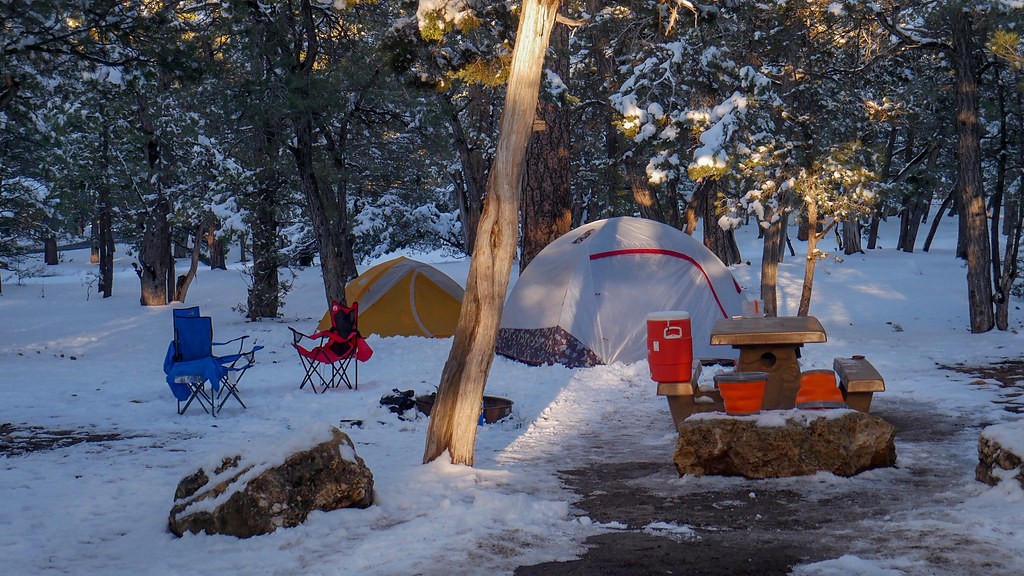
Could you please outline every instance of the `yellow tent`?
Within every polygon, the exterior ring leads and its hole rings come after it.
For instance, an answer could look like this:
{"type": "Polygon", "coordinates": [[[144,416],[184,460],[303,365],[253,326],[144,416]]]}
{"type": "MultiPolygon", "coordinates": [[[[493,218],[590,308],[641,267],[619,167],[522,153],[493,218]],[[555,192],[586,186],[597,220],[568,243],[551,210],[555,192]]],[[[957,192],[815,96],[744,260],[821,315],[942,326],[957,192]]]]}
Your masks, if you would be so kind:
{"type": "MultiPolygon", "coordinates": [[[[404,257],[400,257],[376,265],[354,279],[346,287],[346,299],[348,303],[359,302],[358,327],[362,335],[448,337],[454,334],[458,320],[464,291],[460,285],[441,271],[427,264],[404,257]]],[[[330,327],[330,314],[325,314],[318,328],[322,330],[330,327]]]]}

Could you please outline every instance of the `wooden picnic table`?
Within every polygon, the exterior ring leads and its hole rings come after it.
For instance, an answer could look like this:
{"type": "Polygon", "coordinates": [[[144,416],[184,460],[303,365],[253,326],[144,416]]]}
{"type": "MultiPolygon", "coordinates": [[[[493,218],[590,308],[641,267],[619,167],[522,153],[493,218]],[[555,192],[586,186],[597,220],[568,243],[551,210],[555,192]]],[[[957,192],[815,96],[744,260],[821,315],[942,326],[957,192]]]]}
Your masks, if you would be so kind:
{"type": "Polygon", "coordinates": [[[712,327],[710,341],[711,345],[729,345],[740,351],[736,370],[743,371],[764,371],[769,375],[762,407],[766,409],[784,409],[794,407],[796,396],[800,386],[800,348],[806,343],[822,343],[827,341],[825,330],[817,319],[811,316],[797,317],[740,317],[720,319],[712,327]]]}

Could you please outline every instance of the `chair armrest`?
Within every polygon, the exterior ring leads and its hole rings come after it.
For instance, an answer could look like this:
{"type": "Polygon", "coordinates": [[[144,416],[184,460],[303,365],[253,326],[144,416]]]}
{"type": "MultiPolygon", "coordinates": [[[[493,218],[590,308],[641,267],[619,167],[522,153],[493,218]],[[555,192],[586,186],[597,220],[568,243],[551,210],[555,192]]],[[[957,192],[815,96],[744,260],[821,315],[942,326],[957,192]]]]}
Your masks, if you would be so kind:
{"type": "Polygon", "coordinates": [[[243,335],[224,342],[212,342],[212,346],[222,346],[236,342],[239,342],[239,353],[241,353],[245,343],[244,340],[250,336],[248,335],[243,335]]]}

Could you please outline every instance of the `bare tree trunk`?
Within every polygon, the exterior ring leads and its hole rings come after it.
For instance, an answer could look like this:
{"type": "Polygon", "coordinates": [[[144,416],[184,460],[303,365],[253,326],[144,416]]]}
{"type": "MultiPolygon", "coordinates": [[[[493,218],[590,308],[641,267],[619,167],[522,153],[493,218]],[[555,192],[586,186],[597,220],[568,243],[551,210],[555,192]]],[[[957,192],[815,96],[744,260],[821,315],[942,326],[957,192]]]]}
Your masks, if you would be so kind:
{"type": "Polygon", "coordinates": [[[696,187],[685,210],[683,231],[692,236],[695,234],[699,220],[701,207],[705,206],[708,195],[713,184],[713,179],[706,179],[696,187]]]}
{"type": "MultiPolygon", "coordinates": [[[[325,307],[332,301],[346,305],[345,286],[355,275],[354,257],[350,243],[347,207],[347,189],[343,186],[339,187],[337,195],[330,193],[321,183],[314,164],[314,129],[313,110],[304,106],[291,117],[294,140],[291,150],[318,244],[326,298],[325,307]]],[[[320,49],[311,0],[301,0],[300,8],[302,15],[301,27],[293,32],[293,63],[289,74],[297,97],[303,101],[311,100],[314,89],[311,85],[311,77],[320,49]]],[[[339,172],[339,182],[346,182],[346,166],[343,156],[346,144],[348,120],[344,120],[340,142],[335,143],[327,129],[320,130],[327,138],[339,172]]]]}
{"type": "MultiPolygon", "coordinates": [[[[115,248],[112,227],[111,189],[109,180],[104,179],[99,183],[97,203],[98,216],[94,224],[93,234],[96,258],[95,263],[99,264],[98,291],[104,299],[112,296],[114,279],[114,256],[115,248]]],[[[103,170],[108,169],[110,163],[109,140],[109,130],[103,129],[101,133],[101,160],[103,170]]]]}
{"type": "MultiPolygon", "coordinates": [[[[873,208],[869,225],[868,236],[868,249],[874,250],[877,244],[880,222],[885,215],[881,213],[885,206],[882,201],[878,199],[873,208]]],[[[881,172],[881,178],[883,181],[888,180],[891,169],[891,165],[898,133],[897,127],[893,126],[890,130],[887,141],[886,150],[886,154],[881,172]]]]}
{"type": "Polygon", "coordinates": [[[313,136],[312,119],[307,116],[296,120],[295,132],[295,143],[292,149],[299,177],[300,186],[305,196],[307,209],[313,224],[313,228],[317,238],[322,268],[322,279],[325,287],[326,303],[335,302],[347,305],[344,287],[353,276],[346,272],[345,260],[353,260],[345,255],[345,237],[347,233],[347,206],[342,206],[333,195],[326,192],[317,177],[313,162],[313,136]]]}
{"type": "Polygon", "coordinates": [[[771,223],[767,229],[759,225],[763,245],[761,271],[761,284],[760,288],[766,316],[778,316],[778,294],[777,290],[778,266],[783,259],[788,235],[787,231],[789,215],[785,211],[789,203],[788,191],[783,191],[778,198],[778,211],[773,214],[765,214],[766,219],[771,223]]]}
{"type": "Polygon", "coordinates": [[[778,315],[778,303],[777,284],[780,255],[783,251],[783,236],[784,232],[781,220],[771,223],[764,233],[761,272],[761,298],[764,303],[765,315],[773,317],[778,315]]]}
{"type": "MultiPolygon", "coordinates": [[[[808,226],[807,251],[805,262],[805,270],[800,301],[797,316],[808,316],[813,290],[813,283],[816,264],[819,259],[817,251],[817,243],[833,230],[838,221],[833,219],[826,227],[822,228],[819,218],[817,204],[813,199],[806,202],[808,226]]],[[[860,239],[858,226],[857,241],[858,247],[860,239]]],[[[844,227],[849,223],[844,223],[844,227]]]]}
{"type": "Polygon", "coordinates": [[[654,192],[650,187],[645,167],[641,166],[634,155],[625,160],[631,189],[641,217],[659,222],[665,223],[665,216],[654,192]]]}
{"type": "Polygon", "coordinates": [[[226,263],[225,244],[223,239],[217,237],[216,232],[220,226],[215,219],[210,219],[209,224],[204,235],[209,255],[209,264],[211,269],[217,269],[226,270],[226,263]]]}
{"type": "Polygon", "coordinates": [[[532,132],[545,53],[560,0],[524,0],[509,75],[506,100],[499,126],[499,139],[488,182],[486,201],[478,232],[478,241],[471,263],[461,314],[451,350],[443,371],[428,427],[423,462],[431,462],[447,450],[452,463],[473,464],[475,440],[485,384],[494,356],[494,347],[516,247],[520,184],[526,150],[532,132]]]}
{"type": "Polygon", "coordinates": [[[278,269],[280,257],[278,246],[277,195],[276,178],[264,179],[260,184],[252,215],[252,283],[249,289],[247,302],[248,312],[247,317],[251,320],[277,317],[280,304],[280,286],[278,269]]]}
{"type": "Polygon", "coordinates": [[[174,261],[171,255],[170,238],[170,229],[168,221],[169,203],[164,195],[158,195],[150,205],[145,216],[143,239],[140,246],[136,271],[140,279],[141,291],[140,303],[144,306],[161,306],[169,303],[174,281],[174,261]]]}
{"type": "Polygon", "coordinates": [[[808,316],[812,293],[814,272],[817,260],[816,254],[818,241],[820,237],[817,231],[819,224],[817,205],[813,197],[809,196],[805,201],[808,223],[807,250],[805,261],[805,270],[798,312],[798,316],[808,316]]]}
{"type": "Polygon", "coordinates": [[[720,193],[721,182],[714,179],[702,197],[702,205],[699,209],[703,212],[704,245],[712,251],[727,266],[741,262],[741,255],[732,229],[724,230],[719,224],[720,215],[716,210],[716,201],[720,193]]]}
{"type": "MultiPolygon", "coordinates": [[[[258,162],[264,165],[264,169],[257,173],[257,187],[254,196],[249,198],[251,215],[252,282],[248,292],[247,307],[247,317],[251,320],[277,317],[280,304],[280,287],[278,267],[280,262],[279,239],[278,232],[279,224],[277,216],[281,178],[277,171],[274,158],[282,130],[278,119],[263,119],[257,125],[255,131],[255,155],[258,162]]],[[[243,257],[245,243],[243,239],[243,257]]]]}
{"type": "MultiPolygon", "coordinates": [[[[1003,200],[1016,194],[1006,194],[1006,177],[1009,159],[1009,130],[1008,113],[1006,107],[1006,88],[998,67],[996,71],[1000,128],[999,149],[997,159],[997,171],[996,188],[992,201],[993,276],[996,280],[995,293],[995,324],[997,329],[1004,331],[1009,329],[1010,291],[1018,276],[1018,263],[1022,222],[1020,211],[1009,209],[1009,203],[1003,200]],[[1001,266],[998,252],[1000,211],[1003,206],[1008,207],[1002,221],[1002,229],[1006,235],[1006,245],[1001,266]]],[[[1024,132],[1018,130],[1018,137],[1024,144],[1024,132]]],[[[1024,156],[1024,148],[1020,152],[1024,156]]],[[[1016,97],[1020,98],[1019,90],[1016,97]]]]}
{"type": "Polygon", "coordinates": [[[953,32],[953,51],[951,55],[956,79],[956,89],[959,173],[962,221],[968,270],[967,275],[971,333],[980,333],[990,331],[994,325],[992,280],[990,266],[990,253],[981,164],[978,94],[978,66],[970,14],[961,10],[955,10],[952,16],[953,32]]]}
{"type": "Polygon", "coordinates": [[[90,264],[97,264],[100,262],[99,253],[100,248],[99,245],[99,231],[100,229],[99,218],[93,220],[90,232],[90,264]]]}
{"type": "Polygon", "coordinates": [[[194,240],[191,253],[190,266],[186,274],[177,277],[173,301],[185,303],[188,289],[197,272],[200,258],[201,248],[201,244],[200,240],[207,223],[204,222],[197,226],[193,236],[194,240]]]}
{"type": "Polygon", "coordinates": [[[100,210],[98,222],[98,251],[99,275],[98,290],[105,299],[112,296],[114,276],[114,259],[115,247],[112,228],[112,216],[108,200],[103,198],[103,193],[101,192],[100,210]]]}
{"type": "Polygon", "coordinates": [[[56,237],[47,237],[44,241],[44,263],[51,266],[58,264],[58,256],[57,241],[56,237]]]}
{"type": "MultiPolygon", "coordinates": [[[[483,151],[484,146],[471,142],[463,126],[458,112],[453,106],[450,112],[448,121],[454,143],[459,155],[461,170],[453,175],[456,202],[459,208],[463,234],[464,248],[467,254],[472,255],[475,247],[477,229],[481,216],[486,185],[487,169],[483,151]]],[[[474,131],[479,133],[487,130],[489,114],[484,114],[484,109],[489,109],[492,104],[487,92],[482,86],[470,85],[470,117],[475,124],[474,131]]]]}
{"type": "Polygon", "coordinates": [[[936,234],[939,225],[944,214],[947,210],[952,202],[959,186],[959,182],[955,182],[950,190],[945,197],[934,217],[923,247],[923,252],[928,252],[936,234]]]}
{"type": "MultiPolygon", "coordinates": [[[[841,230],[841,234],[843,245],[844,254],[849,255],[857,253],[864,253],[861,240],[861,234],[860,223],[857,219],[847,220],[842,222],[841,230]]],[[[834,226],[834,222],[830,227],[834,226]]]]}
{"type": "Polygon", "coordinates": [[[245,263],[249,261],[248,249],[247,248],[249,234],[245,232],[239,233],[239,248],[240,254],[239,261],[245,263]]]}
{"type": "MultiPolygon", "coordinates": [[[[534,132],[527,150],[522,189],[521,221],[522,239],[519,267],[521,272],[543,248],[571,229],[573,200],[570,177],[571,140],[569,106],[541,98],[538,104],[538,118],[544,122],[544,128],[534,132]]],[[[568,52],[569,31],[567,26],[560,26],[551,32],[551,51],[554,55],[548,67],[561,78],[569,79],[568,52]]]]}
{"type": "Polygon", "coordinates": [[[145,150],[148,173],[149,199],[143,224],[143,238],[140,246],[136,271],[140,279],[141,291],[140,301],[143,306],[161,306],[168,303],[174,290],[175,280],[174,261],[171,251],[171,234],[169,222],[170,203],[164,191],[166,153],[153,119],[148,97],[140,95],[138,107],[139,131],[146,137],[145,150]]]}

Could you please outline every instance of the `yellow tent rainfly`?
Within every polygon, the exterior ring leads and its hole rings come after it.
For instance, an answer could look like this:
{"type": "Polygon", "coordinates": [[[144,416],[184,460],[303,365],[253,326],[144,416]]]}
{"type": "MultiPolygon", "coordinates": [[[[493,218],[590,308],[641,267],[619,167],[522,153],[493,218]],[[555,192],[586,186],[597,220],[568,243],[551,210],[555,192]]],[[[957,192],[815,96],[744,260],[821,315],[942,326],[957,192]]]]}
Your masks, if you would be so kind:
{"type": "MultiPolygon", "coordinates": [[[[400,336],[447,337],[454,335],[460,313],[464,290],[458,283],[442,272],[428,264],[404,257],[400,257],[376,265],[354,279],[346,287],[346,301],[359,303],[359,330],[365,336],[376,334],[383,337],[400,336]]],[[[330,319],[326,315],[320,324],[329,326],[330,319]]]]}

